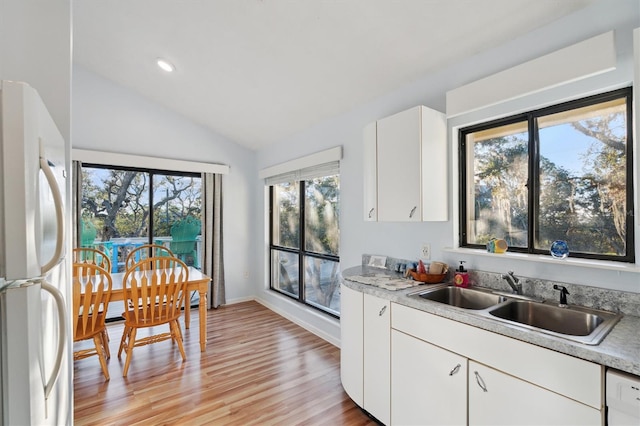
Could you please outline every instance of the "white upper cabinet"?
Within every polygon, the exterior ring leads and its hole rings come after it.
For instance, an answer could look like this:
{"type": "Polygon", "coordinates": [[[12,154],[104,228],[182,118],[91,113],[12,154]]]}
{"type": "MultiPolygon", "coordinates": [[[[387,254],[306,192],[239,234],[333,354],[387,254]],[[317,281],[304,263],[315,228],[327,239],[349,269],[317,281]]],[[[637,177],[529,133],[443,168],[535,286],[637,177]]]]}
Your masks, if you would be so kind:
{"type": "Polygon", "coordinates": [[[377,121],[377,141],[378,205],[379,209],[378,216],[378,221],[421,221],[422,208],[421,197],[421,143],[420,108],[417,107],[377,121]]]}
{"type": "Polygon", "coordinates": [[[421,142],[421,167],[422,221],[444,221],[448,220],[447,146],[447,124],[445,114],[438,111],[421,106],[420,110],[421,142]]]}
{"type": "Polygon", "coordinates": [[[444,221],[448,220],[446,117],[441,113],[423,106],[418,106],[379,120],[366,127],[364,132],[365,148],[364,184],[365,202],[364,210],[365,219],[383,221],[401,222],[422,221],[444,221]],[[373,155],[375,151],[375,178],[371,166],[373,155]],[[376,204],[370,201],[375,193],[376,204]]]}
{"type": "Polygon", "coordinates": [[[363,193],[364,197],[364,221],[377,221],[378,217],[377,204],[377,151],[376,147],[377,131],[376,121],[366,126],[363,131],[364,149],[364,162],[363,167],[364,189],[363,193]]]}

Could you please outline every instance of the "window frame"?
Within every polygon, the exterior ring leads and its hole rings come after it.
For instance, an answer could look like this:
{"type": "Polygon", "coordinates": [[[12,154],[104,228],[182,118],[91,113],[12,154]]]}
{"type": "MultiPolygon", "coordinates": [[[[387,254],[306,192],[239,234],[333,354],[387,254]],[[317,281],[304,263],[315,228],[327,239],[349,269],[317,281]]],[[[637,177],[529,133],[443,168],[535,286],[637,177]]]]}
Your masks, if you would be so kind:
{"type": "Polygon", "coordinates": [[[324,260],[333,261],[339,264],[340,260],[340,256],[310,251],[306,249],[306,243],[305,239],[307,231],[305,218],[306,200],[306,180],[293,180],[290,182],[297,182],[299,186],[298,190],[299,204],[298,220],[299,222],[299,249],[273,244],[274,238],[274,208],[275,194],[274,185],[269,185],[269,289],[307,306],[311,307],[325,314],[335,318],[340,318],[340,315],[322,307],[317,304],[308,302],[305,296],[305,259],[309,257],[324,260]],[[274,251],[278,251],[298,255],[298,295],[296,296],[280,290],[274,286],[273,279],[273,259],[274,251]]]}
{"type": "Polygon", "coordinates": [[[539,218],[540,208],[538,204],[541,186],[539,179],[540,152],[538,128],[538,118],[618,99],[624,99],[626,106],[626,204],[626,254],[618,256],[571,251],[571,257],[596,260],[635,263],[635,247],[634,220],[636,208],[634,204],[634,195],[635,191],[633,183],[634,174],[633,137],[633,88],[629,86],[622,88],[570,101],[469,126],[459,128],[458,132],[459,200],[459,230],[458,235],[459,247],[463,249],[485,249],[485,245],[468,243],[467,230],[468,213],[467,204],[467,147],[466,136],[469,134],[522,121],[527,121],[528,137],[528,183],[528,199],[527,248],[509,247],[509,251],[531,254],[551,256],[548,250],[535,248],[535,243],[539,234],[539,218]]]}
{"type": "MultiPolygon", "coordinates": [[[[154,176],[159,175],[163,175],[185,177],[192,177],[202,179],[202,173],[196,172],[186,172],[180,171],[145,168],[124,166],[101,164],[96,163],[82,162],[81,165],[82,168],[89,168],[109,170],[130,171],[138,173],[147,173],[149,176],[149,181],[152,186],[154,176]]],[[[148,244],[152,244],[154,241],[154,216],[152,213],[152,209],[154,204],[153,191],[149,190],[149,203],[148,232],[148,244]]],[[[80,225],[81,227],[79,219],[75,225],[77,234],[79,236],[81,232],[80,225]]],[[[78,195],[82,196],[82,188],[79,188],[80,193],[78,195]]],[[[204,230],[204,220],[202,224],[204,230]]],[[[202,187],[204,184],[202,181],[201,183],[202,187]]],[[[78,201],[80,202],[80,197],[78,201]]]]}
{"type": "MultiPolygon", "coordinates": [[[[191,177],[201,179],[201,188],[204,189],[204,184],[203,173],[199,172],[187,171],[166,170],[160,169],[112,165],[101,163],[93,163],[79,161],[81,169],[87,168],[108,170],[131,171],[138,173],[148,173],[151,187],[154,181],[154,176],[161,175],[184,177],[191,177]]],[[[148,229],[147,244],[154,244],[154,215],[152,210],[154,205],[153,192],[149,187],[149,206],[148,229]]],[[[78,217],[74,224],[76,234],[76,238],[73,244],[74,247],[81,247],[80,240],[80,236],[82,232],[80,217],[78,217]]],[[[83,192],[83,188],[81,187],[74,189],[77,191],[74,203],[74,209],[79,212],[79,206],[82,202],[83,192]]],[[[195,308],[199,305],[200,301],[198,293],[194,291],[189,297],[190,308],[195,308]]],[[[108,311],[105,320],[107,322],[121,321],[122,317],[117,314],[110,316],[111,311],[108,311]]],[[[202,224],[202,231],[204,234],[205,221],[203,219],[204,210],[202,212],[201,220],[202,224]]],[[[203,263],[203,257],[197,260],[201,270],[203,263]]]]}

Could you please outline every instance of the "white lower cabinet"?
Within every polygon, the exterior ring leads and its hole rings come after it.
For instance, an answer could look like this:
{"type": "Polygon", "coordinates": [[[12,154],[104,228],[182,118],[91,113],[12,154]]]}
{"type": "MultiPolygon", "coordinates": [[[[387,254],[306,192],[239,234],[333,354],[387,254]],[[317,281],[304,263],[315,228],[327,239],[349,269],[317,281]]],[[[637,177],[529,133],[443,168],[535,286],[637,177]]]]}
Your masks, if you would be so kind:
{"type": "Polygon", "coordinates": [[[393,329],[391,344],[393,349],[391,387],[392,404],[391,411],[391,425],[464,425],[467,421],[467,359],[461,356],[433,345],[393,329]]]}
{"type": "Polygon", "coordinates": [[[603,366],[583,360],[392,302],[391,383],[392,425],[577,425],[604,425],[602,389],[603,366]],[[461,369],[454,371],[459,363],[461,369]]]}
{"type": "Polygon", "coordinates": [[[390,425],[390,301],[353,290],[341,284],[341,379],[343,387],[351,399],[359,406],[386,425],[390,425]]]}
{"type": "Polygon", "coordinates": [[[602,419],[598,410],[476,362],[398,331],[392,329],[392,420],[391,425],[541,425],[602,425],[602,419]]]}
{"type": "Polygon", "coordinates": [[[469,361],[469,391],[468,395],[469,425],[570,425],[583,426],[604,424],[601,412],[581,403],[473,361],[469,361]]]}
{"type": "Polygon", "coordinates": [[[364,293],[364,405],[364,409],[385,425],[390,425],[390,361],[391,305],[389,301],[364,293]]]}
{"type": "Polygon", "coordinates": [[[412,308],[354,290],[341,285],[341,377],[344,389],[357,404],[386,425],[604,425],[603,369],[600,365],[412,308]]]}
{"type": "Polygon", "coordinates": [[[356,291],[341,284],[340,292],[341,304],[341,316],[340,320],[341,332],[341,380],[344,390],[349,396],[358,406],[363,407],[363,319],[363,293],[356,291]]]}

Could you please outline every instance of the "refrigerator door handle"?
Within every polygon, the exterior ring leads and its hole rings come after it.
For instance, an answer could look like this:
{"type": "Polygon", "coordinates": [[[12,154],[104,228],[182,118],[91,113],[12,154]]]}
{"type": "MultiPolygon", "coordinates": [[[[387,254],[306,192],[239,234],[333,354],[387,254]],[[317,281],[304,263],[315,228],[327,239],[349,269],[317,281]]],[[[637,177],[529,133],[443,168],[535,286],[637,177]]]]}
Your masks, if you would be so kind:
{"type": "Polygon", "coordinates": [[[44,275],[56,265],[57,265],[62,258],[64,245],[64,216],[62,195],[54,174],[49,165],[48,159],[44,158],[42,146],[42,140],[40,144],[41,149],[40,158],[40,167],[44,173],[51,189],[55,207],[57,228],[57,234],[55,251],[52,257],[42,268],[41,273],[44,275]]]}
{"type": "Polygon", "coordinates": [[[42,281],[41,286],[42,290],[49,292],[53,297],[57,305],[59,329],[58,337],[58,345],[54,367],[49,377],[45,383],[44,394],[46,400],[49,396],[54,386],[60,372],[65,347],[67,326],[66,325],[66,315],[65,302],[61,292],[55,287],[45,281],[42,281]]]}

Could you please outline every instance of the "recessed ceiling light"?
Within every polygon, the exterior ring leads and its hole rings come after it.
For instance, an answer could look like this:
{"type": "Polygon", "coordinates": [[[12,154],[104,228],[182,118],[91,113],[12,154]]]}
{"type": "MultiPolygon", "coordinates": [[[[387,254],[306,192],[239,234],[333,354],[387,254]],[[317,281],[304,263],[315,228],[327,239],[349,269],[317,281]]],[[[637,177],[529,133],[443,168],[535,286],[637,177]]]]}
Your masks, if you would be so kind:
{"type": "Polygon", "coordinates": [[[163,70],[167,72],[173,72],[175,69],[174,65],[165,59],[159,58],[157,60],[157,65],[163,70]]]}

